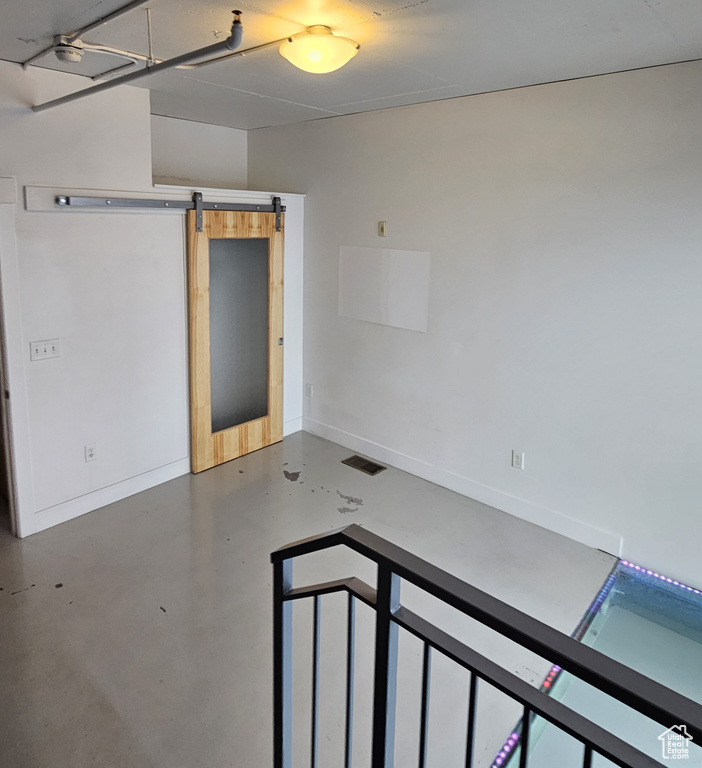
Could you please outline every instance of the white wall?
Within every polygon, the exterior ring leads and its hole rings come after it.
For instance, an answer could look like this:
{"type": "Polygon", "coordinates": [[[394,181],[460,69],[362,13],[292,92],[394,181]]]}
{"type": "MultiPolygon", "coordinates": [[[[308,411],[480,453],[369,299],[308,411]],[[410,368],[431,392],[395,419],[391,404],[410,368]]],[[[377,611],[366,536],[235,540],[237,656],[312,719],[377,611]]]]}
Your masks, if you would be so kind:
{"type": "MultiPolygon", "coordinates": [[[[20,511],[20,535],[27,535],[189,471],[184,218],[174,213],[104,213],[53,209],[51,193],[43,205],[41,186],[62,190],[81,189],[156,195],[152,187],[149,94],[144,89],[123,87],[36,115],[27,106],[73,90],[85,82],[70,75],[0,63],[0,176],[15,177],[19,194],[16,205],[4,200],[0,207],[0,258],[20,511]],[[29,342],[49,338],[60,338],[61,358],[30,363],[29,342]],[[84,445],[97,443],[97,461],[85,463],[84,445]]],[[[301,357],[302,199],[289,202],[291,235],[284,254],[291,290],[285,292],[290,349],[301,357]]],[[[286,432],[299,427],[301,414],[301,366],[298,358],[286,383],[286,432]]]]}
{"type": "Polygon", "coordinates": [[[247,131],[160,116],[151,115],[151,127],[153,182],[163,184],[181,184],[230,189],[247,189],[247,131]]]}
{"type": "Polygon", "coordinates": [[[307,192],[305,228],[305,381],[314,384],[314,399],[307,404],[306,428],[500,508],[615,553],[622,538],[625,556],[668,574],[702,585],[699,533],[700,468],[702,464],[701,243],[702,114],[699,105],[702,64],[698,62],[254,131],[249,134],[249,183],[257,187],[307,192]],[[423,250],[433,253],[428,333],[423,334],[337,316],[338,257],[340,245],[423,250]],[[527,453],[524,472],[510,467],[512,448],[527,453]],[[388,220],[388,238],[377,238],[377,220],[388,220]]]}

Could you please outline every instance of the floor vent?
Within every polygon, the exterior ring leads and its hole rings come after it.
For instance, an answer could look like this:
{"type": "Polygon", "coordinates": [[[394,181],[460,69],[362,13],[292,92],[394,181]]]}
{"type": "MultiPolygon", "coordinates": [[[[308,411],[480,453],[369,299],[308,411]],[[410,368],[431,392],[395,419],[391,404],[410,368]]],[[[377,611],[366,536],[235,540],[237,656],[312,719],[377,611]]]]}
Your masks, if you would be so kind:
{"type": "Polygon", "coordinates": [[[372,476],[376,475],[386,469],[387,467],[378,464],[360,456],[354,455],[342,461],[343,464],[350,466],[372,476]]]}

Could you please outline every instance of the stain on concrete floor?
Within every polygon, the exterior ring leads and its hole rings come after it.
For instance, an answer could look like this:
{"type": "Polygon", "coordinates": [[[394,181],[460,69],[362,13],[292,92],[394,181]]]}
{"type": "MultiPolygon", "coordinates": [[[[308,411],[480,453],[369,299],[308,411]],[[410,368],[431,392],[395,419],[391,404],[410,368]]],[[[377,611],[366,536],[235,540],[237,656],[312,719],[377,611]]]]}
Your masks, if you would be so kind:
{"type": "Polygon", "coordinates": [[[337,490],[336,492],[338,496],[339,496],[348,503],[352,505],[361,506],[363,505],[363,500],[355,497],[343,494],[337,490]]]}

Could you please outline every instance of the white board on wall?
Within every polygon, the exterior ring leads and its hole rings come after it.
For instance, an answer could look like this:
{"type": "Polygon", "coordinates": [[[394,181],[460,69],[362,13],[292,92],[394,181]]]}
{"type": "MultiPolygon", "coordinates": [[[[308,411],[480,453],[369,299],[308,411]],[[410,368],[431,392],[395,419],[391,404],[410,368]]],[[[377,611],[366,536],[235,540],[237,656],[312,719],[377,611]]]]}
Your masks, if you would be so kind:
{"type": "Polygon", "coordinates": [[[339,258],[339,315],[355,319],[411,330],[423,332],[427,331],[431,257],[429,252],[348,246],[341,246],[339,258]]]}

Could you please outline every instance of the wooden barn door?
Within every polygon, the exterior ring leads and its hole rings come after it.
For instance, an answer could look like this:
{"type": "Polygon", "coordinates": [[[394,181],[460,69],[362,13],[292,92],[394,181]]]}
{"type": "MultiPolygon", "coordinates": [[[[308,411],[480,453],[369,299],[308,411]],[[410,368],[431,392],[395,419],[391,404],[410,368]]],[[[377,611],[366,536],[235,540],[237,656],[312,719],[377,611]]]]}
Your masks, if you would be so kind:
{"type": "Polygon", "coordinates": [[[196,231],[196,212],[188,211],[188,252],[191,442],[192,472],[197,473],[282,440],[283,354],[283,227],[276,231],[276,213],[204,210],[201,232],[196,231]]]}

